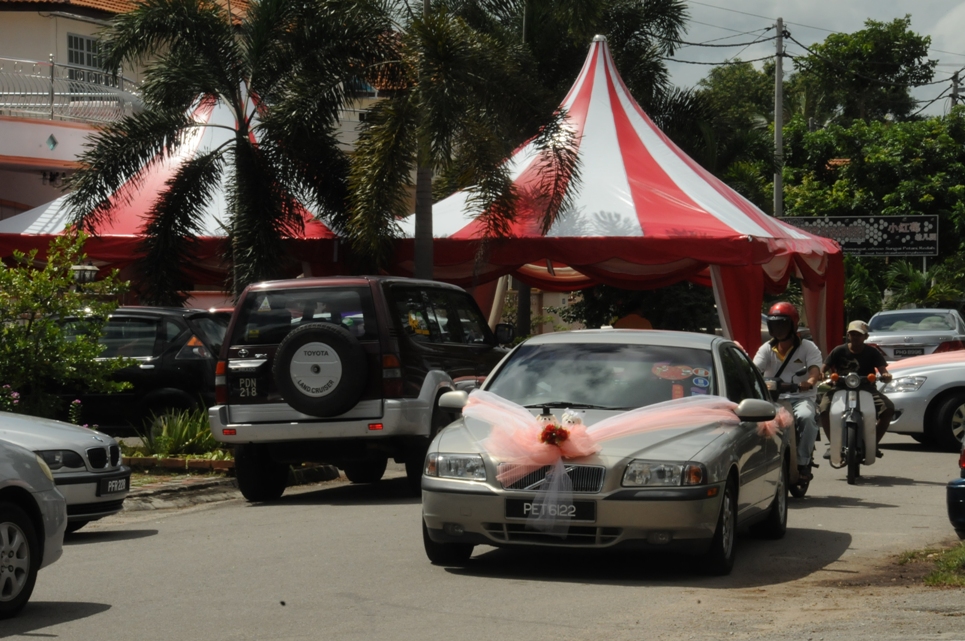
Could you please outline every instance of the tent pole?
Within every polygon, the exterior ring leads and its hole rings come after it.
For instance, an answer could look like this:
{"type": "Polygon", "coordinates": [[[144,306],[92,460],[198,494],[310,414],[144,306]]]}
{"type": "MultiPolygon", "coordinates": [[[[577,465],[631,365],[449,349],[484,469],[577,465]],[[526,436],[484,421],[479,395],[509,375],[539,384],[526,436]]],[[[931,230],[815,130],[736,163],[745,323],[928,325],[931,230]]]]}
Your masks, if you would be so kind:
{"type": "Polygon", "coordinates": [[[506,275],[499,278],[494,296],[488,323],[491,330],[494,331],[496,326],[500,321],[502,317],[507,290],[510,276],[506,275]]]}

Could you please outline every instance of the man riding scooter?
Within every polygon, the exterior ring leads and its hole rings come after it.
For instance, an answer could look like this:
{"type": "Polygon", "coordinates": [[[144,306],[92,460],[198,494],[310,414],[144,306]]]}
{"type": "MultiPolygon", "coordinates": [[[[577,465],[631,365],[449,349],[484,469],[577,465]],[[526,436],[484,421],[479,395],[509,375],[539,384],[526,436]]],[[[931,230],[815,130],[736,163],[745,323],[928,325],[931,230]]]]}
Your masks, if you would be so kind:
{"type": "Polygon", "coordinates": [[[778,302],[770,308],[767,317],[767,326],[771,339],[760,347],[752,360],[766,378],[773,379],[790,387],[797,386],[797,390],[782,393],[781,398],[790,402],[798,433],[797,458],[798,474],[801,481],[807,482],[811,480],[811,458],[818,429],[815,401],[816,395],[815,386],[821,379],[822,356],[819,349],[812,341],[799,338],[798,331],[799,316],[795,306],[787,302],[778,302]]]}
{"type": "MultiPolygon", "coordinates": [[[[883,354],[877,348],[864,345],[868,334],[868,326],[864,321],[856,320],[848,324],[847,343],[834,348],[827,357],[823,368],[825,373],[836,373],[841,377],[853,371],[863,378],[875,373],[877,380],[886,383],[892,381],[892,376],[887,370],[887,363],[883,354]]],[[[869,391],[873,397],[877,416],[876,429],[876,446],[887,431],[894,413],[894,404],[872,385],[869,391]]],[[[829,413],[832,394],[826,394],[822,400],[819,410],[823,431],[828,437],[830,429],[829,413]]],[[[879,448],[875,454],[880,458],[883,454],[879,448]]],[[[830,456],[826,452],[825,459],[830,456]]]]}

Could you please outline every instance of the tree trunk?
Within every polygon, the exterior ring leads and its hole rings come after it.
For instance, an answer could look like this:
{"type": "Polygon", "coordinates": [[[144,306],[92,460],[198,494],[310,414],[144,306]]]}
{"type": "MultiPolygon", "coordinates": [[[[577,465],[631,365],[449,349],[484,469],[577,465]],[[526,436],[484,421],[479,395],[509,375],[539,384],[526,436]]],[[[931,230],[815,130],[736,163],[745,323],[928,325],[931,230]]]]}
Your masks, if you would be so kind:
{"type": "Polygon", "coordinates": [[[516,331],[518,336],[525,337],[531,335],[531,286],[516,279],[516,288],[518,293],[517,312],[517,327],[516,331]]]}
{"type": "Polygon", "coordinates": [[[415,264],[414,277],[429,280],[433,279],[433,230],[432,207],[432,169],[420,162],[417,171],[415,213],[415,264]]]}

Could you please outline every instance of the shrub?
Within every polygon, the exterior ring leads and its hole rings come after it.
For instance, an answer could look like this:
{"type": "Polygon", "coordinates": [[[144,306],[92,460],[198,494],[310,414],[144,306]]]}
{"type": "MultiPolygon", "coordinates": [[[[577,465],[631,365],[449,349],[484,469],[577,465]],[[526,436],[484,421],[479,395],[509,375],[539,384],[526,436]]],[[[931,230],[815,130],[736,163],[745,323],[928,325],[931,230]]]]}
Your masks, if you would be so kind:
{"type": "Polygon", "coordinates": [[[222,446],[213,436],[210,430],[207,413],[204,407],[192,410],[177,410],[158,416],[152,415],[148,422],[148,427],[140,433],[143,445],[139,450],[145,455],[166,457],[170,456],[201,455],[220,451],[222,446]]]}

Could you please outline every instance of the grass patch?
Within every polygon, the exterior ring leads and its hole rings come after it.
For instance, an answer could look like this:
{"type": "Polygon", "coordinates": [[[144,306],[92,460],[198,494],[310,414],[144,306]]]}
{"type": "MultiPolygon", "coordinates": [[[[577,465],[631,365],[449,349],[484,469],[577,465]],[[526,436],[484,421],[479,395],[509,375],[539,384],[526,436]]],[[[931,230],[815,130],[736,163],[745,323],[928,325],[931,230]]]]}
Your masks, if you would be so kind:
{"type": "Polygon", "coordinates": [[[931,567],[931,571],[922,579],[926,585],[937,587],[965,587],[965,542],[961,542],[947,549],[939,549],[931,548],[906,552],[900,555],[898,559],[898,565],[917,564],[925,564],[931,567]]]}

